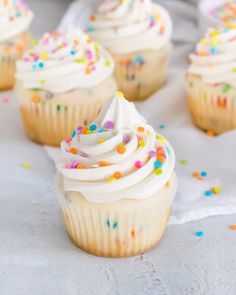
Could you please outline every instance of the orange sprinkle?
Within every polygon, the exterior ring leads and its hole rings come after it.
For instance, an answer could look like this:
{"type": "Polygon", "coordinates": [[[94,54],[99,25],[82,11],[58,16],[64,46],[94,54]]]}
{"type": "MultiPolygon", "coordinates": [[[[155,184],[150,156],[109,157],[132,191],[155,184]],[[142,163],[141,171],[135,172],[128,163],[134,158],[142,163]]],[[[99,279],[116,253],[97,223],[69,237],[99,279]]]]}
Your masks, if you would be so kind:
{"type": "Polygon", "coordinates": [[[38,95],[34,95],[32,98],[33,102],[35,103],[39,103],[40,101],[40,96],[38,95]]]}
{"type": "Polygon", "coordinates": [[[117,147],[117,152],[120,154],[124,154],[126,152],[126,148],[124,144],[119,144],[117,147]]]}
{"type": "Polygon", "coordinates": [[[166,188],[169,188],[170,186],[170,182],[168,181],[165,185],[166,188]]]}
{"type": "Polygon", "coordinates": [[[96,20],[96,16],[95,15],[91,15],[90,18],[91,22],[92,21],[96,20]]]}
{"type": "Polygon", "coordinates": [[[114,178],[119,179],[122,177],[122,173],[118,171],[116,171],[113,175],[114,178]]]}
{"type": "Polygon", "coordinates": [[[131,231],[131,237],[134,238],[135,238],[136,234],[136,232],[133,228],[131,231]]]}
{"type": "Polygon", "coordinates": [[[146,130],[142,127],[139,127],[137,128],[138,132],[144,132],[146,130]]]}
{"type": "Polygon", "coordinates": [[[193,172],[192,177],[199,177],[199,175],[200,177],[199,172],[193,172]]]}
{"type": "Polygon", "coordinates": [[[230,228],[232,230],[236,231],[236,224],[232,225],[228,228],[230,228]]]}
{"type": "Polygon", "coordinates": [[[109,163],[105,161],[100,161],[99,164],[100,167],[104,167],[109,165],[109,163]]]}
{"type": "Polygon", "coordinates": [[[91,72],[91,69],[90,68],[86,68],[85,72],[88,76],[91,72]]]}
{"type": "Polygon", "coordinates": [[[86,134],[88,130],[88,129],[85,125],[82,129],[81,133],[84,134],[86,134]]]}
{"type": "Polygon", "coordinates": [[[161,162],[162,163],[166,162],[165,161],[165,157],[164,157],[160,155],[158,155],[157,158],[157,160],[161,162]]]}
{"type": "Polygon", "coordinates": [[[85,169],[87,167],[83,164],[77,164],[76,167],[78,169],[85,169]]]}
{"type": "Polygon", "coordinates": [[[214,131],[208,130],[206,134],[207,134],[207,136],[211,137],[215,136],[215,135],[214,131]]]}
{"type": "Polygon", "coordinates": [[[71,147],[69,151],[71,152],[69,153],[76,154],[77,154],[78,151],[77,150],[75,147],[71,147]]]}

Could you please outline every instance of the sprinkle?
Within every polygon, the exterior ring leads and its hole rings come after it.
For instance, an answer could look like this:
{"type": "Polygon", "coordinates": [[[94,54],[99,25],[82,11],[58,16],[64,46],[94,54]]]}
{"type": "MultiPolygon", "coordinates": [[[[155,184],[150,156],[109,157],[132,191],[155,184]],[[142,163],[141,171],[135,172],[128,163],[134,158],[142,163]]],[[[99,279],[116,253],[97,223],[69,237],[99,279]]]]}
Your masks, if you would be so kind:
{"type": "Polygon", "coordinates": [[[109,165],[110,165],[110,163],[105,161],[100,161],[99,164],[100,167],[105,167],[109,165]]]}
{"type": "Polygon", "coordinates": [[[154,167],[157,168],[162,168],[163,165],[164,164],[159,161],[155,161],[154,163],[154,167]]]}
{"type": "Polygon", "coordinates": [[[44,68],[44,64],[45,63],[41,62],[38,64],[39,68],[43,69],[44,68]]]}
{"type": "Polygon", "coordinates": [[[23,165],[24,170],[25,169],[29,169],[30,167],[30,163],[28,162],[24,162],[23,165]]]}
{"type": "Polygon", "coordinates": [[[82,164],[77,164],[76,167],[78,169],[85,169],[86,167],[86,165],[82,164]]]}
{"type": "Polygon", "coordinates": [[[40,96],[39,95],[35,95],[32,97],[32,101],[35,103],[39,103],[40,101],[40,96]]]}
{"type": "Polygon", "coordinates": [[[106,66],[104,67],[109,67],[111,65],[111,61],[110,60],[106,60],[104,64],[106,66]]]}
{"type": "Polygon", "coordinates": [[[71,55],[75,55],[76,51],[75,53],[75,50],[71,50],[70,53],[71,55]]]}
{"type": "Polygon", "coordinates": [[[198,231],[197,233],[196,231],[196,236],[199,237],[203,237],[204,236],[204,232],[202,231],[198,231]]]}
{"type": "Polygon", "coordinates": [[[112,183],[116,181],[116,178],[112,176],[108,178],[105,180],[109,183],[112,183]]]}
{"type": "Polygon", "coordinates": [[[217,54],[218,53],[218,49],[216,47],[212,47],[210,50],[212,54],[217,54]]]}
{"type": "Polygon", "coordinates": [[[209,130],[206,132],[207,136],[211,137],[215,136],[215,132],[210,130],[209,130]]]}
{"type": "Polygon", "coordinates": [[[142,127],[138,127],[137,129],[139,133],[140,132],[141,133],[145,131],[146,130],[142,127]]]}
{"type": "Polygon", "coordinates": [[[159,124],[159,129],[164,129],[165,127],[164,123],[163,125],[162,123],[160,126],[159,124]]]}
{"type": "Polygon", "coordinates": [[[73,131],[72,132],[71,136],[72,138],[76,136],[77,132],[75,130],[73,131]]]}
{"type": "Polygon", "coordinates": [[[228,84],[225,84],[222,88],[222,92],[225,93],[227,93],[231,88],[232,87],[228,84]]]}
{"type": "Polygon", "coordinates": [[[116,171],[113,175],[113,176],[115,179],[119,179],[122,178],[122,173],[118,171],[116,171]]]}
{"type": "Polygon", "coordinates": [[[200,176],[199,173],[200,172],[193,172],[192,175],[192,177],[196,177],[195,178],[200,176]]]}
{"type": "Polygon", "coordinates": [[[158,154],[154,151],[149,151],[149,153],[148,153],[150,157],[156,157],[156,154],[158,154]]]}
{"type": "Polygon", "coordinates": [[[59,113],[61,109],[61,106],[59,105],[57,105],[56,108],[59,113]]]}
{"type": "Polygon", "coordinates": [[[138,169],[142,168],[143,165],[141,161],[136,161],[135,163],[135,167],[138,169]]]}
{"type": "Polygon", "coordinates": [[[97,127],[96,124],[91,124],[89,127],[89,128],[91,131],[95,131],[97,127]]]}
{"type": "Polygon", "coordinates": [[[209,190],[207,191],[206,192],[205,190],[204,195],[208,197],[208,196],[212,196],[212,192],[209,190]]]}
{"type": "Polygon", "coordinates": [[[144,140],[142,139],[143,140],[139,140],[139,146],[143,148],[143,146],[144,148],[146,144],[144,140]]]}
{"type": "Polygon", "coordinates": [[[215,194],[220,194],[221,192],[221,188],[219,187],[213,187],[211,190],[212,193],[215,194]]]}
{"type": "Polygon", "coordinates": [[[104,124],[104,128],[109,129],[113,129],[114,127],[114,123],[111,121],[106,121],[104,124]]]}
{"type": "Polygon", "coordinates": [[[183,159],[181,159],[180,161],[179,159],[179,164],[182,165],[186,165],[187,164],[187,160],[183,159]]]}
{"type": "Polygon", "coordinates": [[[130,138],[129,135],[125,134],[124,133],[123,140],[124,144],[126,144],[130,142],[130,138]]]}
{"type": "Polygon", "coordinates": [[[136,232],[133,228],[131,231],[131,237],[134,238],[135,238],[136,234],[136,232]]]}
{"type": "Polygon", "coordinates": [[[162,169],[158,168],[159,169],[155,169],[154,173],[157,175],[161,175],[163,173],[162,169]]]}
{"type": "Polygon", "coordinates": [[[73,147],[71,147],[69,151],[69,152],[73,154],[77,154],[78,151],[77,148],[73,147]]]}
{"type": "Polygon", "coordinates": [[[117,152],[120,154],[124,154],[126,152],[126,148],[124,144],[119,144],[117,147],[117,152]]]}
{"type": "Polygon", "coordinates": [[[112,228],[115,229],[118,227],[118,222],[114,222],[112,228]]]}
{"type": "Polygon", "coordinates": [[[3,98],[3,103],[7,104],[8,103],[10,102],[10,97],[6,96],[4,97],[3,98]]]}
{"type": "Polygon", "coordinates": [[[134,59],[134,62],[137,64],[143,64],[144,62],[144,57],[141,55],[136,55],[134,59]]]}
{"type": "Polygon", "coordinates": [[[120,91],[118,91],[117,94],[117,96],[124,98],[124,93],[120,91]]]}
{"type": "Polygon", "coordinates": [[[229,227],[229,228],[234,231],[236,231],[236,224],[234,224],[229,227]]]}
{"type": "Polygon", "coordinates": [[[100,138],[98,141],[98,143],[102,143],[106,141],[108,139],[104,138],[100,138]]]}
{"type": "Polygon", "coordinates": [[[203,177],[206,177],[207,176],[207,172],[205,171],[203,171],[199,174],[203,177]]]}

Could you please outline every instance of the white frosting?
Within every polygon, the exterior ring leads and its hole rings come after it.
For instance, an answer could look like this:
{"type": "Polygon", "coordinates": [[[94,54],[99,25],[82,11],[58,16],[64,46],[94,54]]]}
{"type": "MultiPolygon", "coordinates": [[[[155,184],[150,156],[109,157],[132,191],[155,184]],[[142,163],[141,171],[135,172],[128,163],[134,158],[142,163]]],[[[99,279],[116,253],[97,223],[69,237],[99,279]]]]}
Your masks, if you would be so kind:
{"type": "Polygon", "coordinates": [[[95,40],[97,40],[112,52],[118,54],[123,54],[130,53],[141,50],[152,49],[158,49],[166,45],[170,40],[172,32],[172,21],[167,11],[162,7],[156,4],[153,4],[151,0],[126,0],[122,1],[116,0],[107,0],[100,5],[96,14],[91,17],[91,21],[88,27],[88,31],[95,40]]]}
{"type": "Polygon", "coordinates": [[[99,84],[111,75],[114,70],[114,63],[108,52],[100,46],[97,42],[93,42],[89,36],[80,30],[75,29],[71,27],[64,36],[56,32],[50,34],[48,33],[43,36],[33,48],[28,50],[24,55],[21,61],[17,61],[17,71],[16,78],[22,82],[25,89],[41,89],[56,93],[64,92],[73,90],[77,88],[85,88],[99,84]]]}
{"type": "Polygon", "coordinates": [[[145,119],[138,113],[133,104],[127,101],[118,93],[111,101],[104,106],[98,118],[89,128],[96,127],[96,130],[91,133],[85,133],[86,130],[81,132],[81,128],[73,132],[72,138],[61,143],[61,156],[57,163],[57,167],[64,180],[64,191],[71,191],[80,192],[86,200],[93,202],[111,202],[122,199],[143,199],[148,198],[161,189],[169,180],[174,170],[175,156],[170,144],[161,136],[156,134],[152,127],[146,123],[145,119]],[[116,148],[121,144],[126,149],[125,153],[119,153],[116,148]],[[121,173],[122,178],[116,178],[115,172],[121,173]],[[153,164],[162,164],[160,169],[155,168],[153,164]],[[142,167],[137,167],[137,161],[140,161],[142,167]],[[103,168],[103,165],[104,161],[108,165],[103,168]],[[73,149],[78,150],[75,155],[73,149]],[[158,153],[158,162],[155,153],[158,153]],[[82,164],[84,169],[80,169],[82,164]],[[165,160],[160,163],[161,159],[165,160]]]}
{"type": "Polygon", "coordinates": [[[28,30],[33,18],[33,14],[25,5],[23,1],[19,0],[0,0],[0,43],[6,41],[10,40],[12,38],[28,30]]]}
{"type": "Polygon", "coordinates": [[[190,59],[191,63],[188,70],[188,74],[193,74],[201,77],[202,81],[205,83],[213,84],[224,83],[236,87],[236,28],[229,29],[225,28],[222,28],[217,30],[209,29],[206,34],[205,38],[201,39],[197,45],[196,52],[190,55],[190,59]]]}

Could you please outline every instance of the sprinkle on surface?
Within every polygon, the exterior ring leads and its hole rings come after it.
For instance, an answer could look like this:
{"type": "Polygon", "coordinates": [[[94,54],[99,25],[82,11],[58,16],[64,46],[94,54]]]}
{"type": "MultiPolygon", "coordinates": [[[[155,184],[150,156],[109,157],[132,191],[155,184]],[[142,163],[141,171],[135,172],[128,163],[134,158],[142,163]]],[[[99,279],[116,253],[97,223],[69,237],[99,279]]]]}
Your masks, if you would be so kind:
{"type": "Polygon", "coordinates": [[[22,165],[24,169],[30,169],[30,163],[28,162],[24,162],[22,165]]]}
{"type": "Polygon", "coordinates": [[[203,237],[204,236],[204,232],[202,231],[197,231],[196,234],[197,237],[203,237]]]}

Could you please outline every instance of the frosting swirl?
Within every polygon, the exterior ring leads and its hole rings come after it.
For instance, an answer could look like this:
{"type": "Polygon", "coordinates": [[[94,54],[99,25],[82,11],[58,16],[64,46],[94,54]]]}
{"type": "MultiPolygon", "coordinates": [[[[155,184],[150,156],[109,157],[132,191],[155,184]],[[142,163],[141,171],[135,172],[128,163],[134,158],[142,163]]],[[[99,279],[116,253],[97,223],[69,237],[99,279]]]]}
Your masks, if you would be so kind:
{"type": "Polygon", "coordinates": [[[112,52],[118,54],[124,54],[134,52],[139,50],[154,49],[158,49],[166,45],[170,40],[172,32],[172,21],[167,11],[162,7],[154,3],[150,0],[125,0],[121,1],[117,0],[106,0],[99,6],[96,14],[92,16],[88,27],[88,31],[95,40],[97,40],[112,52]]]}
{"type": "Polygon", "coordinates": [[[100,46],[97,42],[93,42],[91,38],[85,33],[79,30],[70,27],[65,35],[65,36],[57,32],[49,33],[45,34],[37,43],[34,47],[26,51],[21,61],[17,61],[17,71],[16,78],[22,82],[25,89],[41,89],[56,93],[70,91],[76,88],[86,88],[92,86],[97,85],[107,78],[113,73],[114,67],[114,63],[108,52],[100,46]]]}
{"type": "Polygon", "coordinates": [[[26,6],[22,0],[0,0],[0,43],[8,40],[26,31],[29,27],[31,23],[33,18],[33,14],[26,6]]]}
{"type": "Polygon", "coordinates": [[[97,120],[89,126],[81,127],[72,132],[72,137],[61,143],[61,156],[57,163],[57,167],[64,180],[64,191],[76,191],[81,193],[83,197],[92,202],[110,202],[122,199],[144,199],[150,197],[164,186],[169,180],[174,170],[175,156],[173,151],[170,145],[165,138],[155,132],[151,126],[147,124],[144,118],[138,113],[133,104],[125,100],[121,93],[117,93],[115,97],[104,106],[97,120]]]}
{"type": "Polygon", "coordinates": [[[203,39],[201,39],[197,45],[195,53],[190,55],[190,61],[191,63],[187,73],[196,75],[200,77],[204,83],[214,84],[223,83],[236,87],[236,55],[235,51],[236,47],[236,26],[231,24],[231,25],[225,28],[216,29],[209,29],[203,39]]]}

